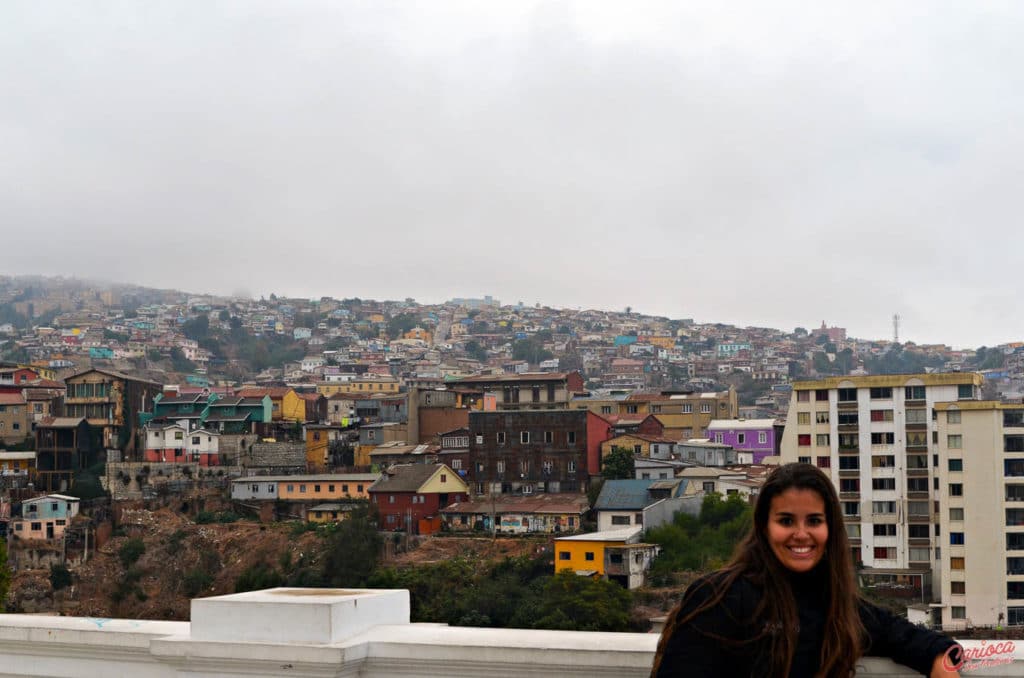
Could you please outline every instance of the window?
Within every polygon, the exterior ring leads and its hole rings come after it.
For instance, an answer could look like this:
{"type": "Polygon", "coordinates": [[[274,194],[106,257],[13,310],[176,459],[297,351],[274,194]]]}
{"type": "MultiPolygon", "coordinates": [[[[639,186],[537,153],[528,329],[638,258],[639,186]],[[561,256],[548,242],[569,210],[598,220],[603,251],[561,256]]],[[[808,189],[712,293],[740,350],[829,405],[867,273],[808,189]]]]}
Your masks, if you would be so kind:
{"type": "Polygon", "coordinates": [[[737,444],[745,444],[745,434],[743,433],[738,433],[737,436],[737,444]]]}
{"type": "Polygon", "coordinates": [[[811,442],[811,434],[798,434],[798,446],[810,446],[811,442]]]}
{"type": "Polygon", "coordinates": [[[851,456],[839,456],[839,470],[859,470],[859,457],[851,456]]]}
{"type": "Polygon", "coordinates": [[[838,391],[838,402],[857,402],[857,388],[840,388],[838,391]]]}
{"type": "Polygon", "coordinates": [[[853,478],[840,479],[840,492],[859,492],[860,488],[860,483],[859,479],[853,478]]]}
{"type": "Polygon", "coordinates": [[[576,431],[568,431],[567,434],[567,444],[572,445],[576,443],[576,431]]]}
{"type": "Polygon", "coordinates": [[[892,501],[872,501],[872,512],[875,514],[892,514],[896,513],[896,502],[892,501]]]}
{"type": "Polygon", "coordinates": [[[611,525],[630,525],[630,516],[611,516],[611,525]]]}
{"type": "Polygon", "coordinates": [[[321,491],[321,487],[319,484],[315,484],[314,487],[314,492],[318,493],[321,491]]]}
{"type": "Polygon", "coordinates": [[[811,462],[811,457],[809,456],[802,456],[798,457],[798,463],[810,464],[811,462]]]}
{"type": "Polygon", "coordinates": [[[892,399],[892,387],[872,387],[870,390],[870,399],[892,399]]]}
{"type": "Polygon", "coordinates": [[[951,606],[951,618],[958,620],[966,619],[966,606],[951,606]]]}
{"type": "Polygon", "coordinates": [[[964,545],[964,532],[950,532],[950,545],[964,545]]]}
{"type": "Polygon", "coordinates": [[[905,400],[924,400],[926,397],[925,390],[926,392],[925,386],[921,385],[916,386],[909,386],[905,387],[905,400]]]}
{"type": "Polygon", "coordinates": [[[593,561],[594,559],[594,552],[585,552],[585,560],[589,561],[593,561]]]}
{"type": "Polygon", "coordinates": [[[761,444],[766,444],[767,442],[767,433],[762,431],[758,433],[758,443],[761,444]]]}
{"type": "Polygon", "coordinates": [[[440,482],[442,483],[446,483],[447,477],[447,475],[443,473],[440,476],[440,482]]]}
{"type": "Polygon", "coordinates": [[[521,444],[529,444],[530,440],[530,435],[529,431],[521,431],[520,440],[521,438],[521,444]]]}
{"type": "Polygon", "coordinates": [[[30,530],[37,531],[42,529],[42,527],[41,522],[32,522],[30,526],[30,530]]]}
{"type": "Polygon", "coordinates": [[[895,478],[874,478],[872,481],[872,490],[895,490],[895,478]]]}
{"type": "Polygon", "coordinates": [[[612,410],[612,407],[607,405],[603,405],[600,409],[600,413],[603,414],[611,414],[612,410]]]}
{"type": "Polygon", "coordinates": [[[1018,410],[1003,410],[1003,423],[1004,427],[1024,427],[1024,410],[1016,409],[1018,410]]]}
{"type": "Polygon", "coordinates": [[[926,547],[911,547],[909,550],[909,555],[908,559],[913,562],[924,562],[930,560],[930,549],[926,547]]]}
{"type": "Polygon", "coordinates": [[[393,495],[389,495],[389,502],[390,504],[394,504],[395,502],[395,496],[393,495]]]}
{"type": "Polygon", "coordinates": [[[895,467],[895,455],[876,455],[872,457],[872,468],[891,468],[895,467]]]}
{"type": "MultiPolygon", "coordinates": [[[[348,485],[346,484],[342,484],[341,487],[341,492],[345,494],[349,493],[348,485]]],[[[333,485],[332,487],[332,492],[333,490],[333,485]]]]}
{"type": "Polygon", "coordinates": [[[504,445],[506,441],[506,435],[505,431],[498,431],[496,434],[496,442],[500,445],[504,445]]]}
{"type": "Polygon", "coordinates": [[[838,439],[838,445],[841,450],[858,450],[858,434],[840,433],[838,439]]]}
{"type": "Polygon", "coordinates": [[[956,497],[963,496],[963,485],[960,483],[949,483],[949,494],[956,497]]]}
{"type": "Polygon", "coordinates": [[[714,492],[715,490],[715,483],[712,481],[704,481],[702,484],[702,489],[705,493],[714,492]]]}
{"type": "Polygon", "coordinates": [[[553,443],[553,432],[551,431],[545,431],[544,434],[544,443],[549,444],[553,443]]]}
{"type": "Polygon", "coordinates": [[[570,553],[565,551],[560,551],[558,555],[559,555],[559,560],[570,560],[570,553]]]}
{"type": "Polygon", "coordinates": [[[1024,436],[1020,435],[1004,435],[1004,451],[1009,452],[1020,452],[1024,451],[1024,436]]]}
{"type": "Polygon", "coordinates": [[[815,417],[816,423],[821,424],[825,424],[829,423],[829,412],[825,411],[821,412],[816,412],[815,417]]]}
{"type": "Polygon", "coordinates": [[[965,570],[965,557],[950,557],[950,570],[965,570]]]}
{"type": "Polygon", "coordinates": [[[929,528],[927,524],[909,524],[907,528],[908,530],[908,537],[912,539],[929,539],[930,537],[929,528]]]}
{"type": "Polygon", "coordinates": [[[947,424],[961,424],[961,412],[958,410],[951,410],[946,412],[946,416],[947,424]]]}
{"type": "Polygon", "coordinates": [[[957,434],[955,435],[947,435],[947,447],[950,449],[962,449],[962,435],[957,434]]]}
{"type": "Polygon", "coordinates": [[[874,547],[873,552],[875,559],[890,560],[894,560],[896,557],[896,553],[897,549],[894,547],[874,547]]]}
{"type": "Polygon", "coordinates": [[[830,467],[830,462],[831,458],[828,456],[818,456],[816,459],[816,465],[820,468],[826,469],[830,467]]]}
{"type": "Polygon", "coordinates": [[[962,384],[957,386],[958,392],[958,399],[974,399],[974,386],[971,384],[962,384]]]}
{"type": "Polygon", "coordinates": [[[362,493],[364,490],[364,485],[362,484],[358,484],[357,487],[357,492],[362,493]]]}
{"type": "Polygon", "coordinates": [[[951,594],[958,595],[965,595],[965,581],[952,581],[951,584],[951,594]]]}
{"type": "Polygon", "coordinates": [[[823,401],[827,402],[829,398],[829,393],[828,389],[816,389],[815,392],[815,401],[823,401]]]}
{"type": "Polygon", "coordinates": [[[838,414],[838,426],[856,426],[859,422],[859,417],[857,412],[845,411],[840,411],[838,414]]]}
{"type": "Polygon", "coordinates": [[[906,424],[927,424],[928,421],[927,416],[927,410],[918,408],[914,409],[906,409],[906,424]]]}
{"type": "Polygon", "coordinates": [[[288,484],[287,487],[287,492],[291,493],[292,492],[294,491],[294,485],[290,484],[288,484]]]}
{"type": "Polygon", "coordinates": [[[483,435],[479,434],[478,433],[475,437],[475,441],[477,445],[481,445],[484,443],[484,439],[483,435]]]}
{"type": "Polygon", "coordinates": [[[964,508],[955,508],[951,507],[949,510],[949,519],[952,521],[964,521],[964,508]]]}
{"type": "Polygon", "coordinates": [[[951,472],[963,472],[963,459],[954,458],[950,458],[948,461],[948,470],[951,472]]]}
{"type": "Polygon", "coordinates": [[[629,414],[637,414],[638,412],[638,406],[633,404],[631,404],[626,406],[626,413],[629,414]]]}
{"type": "Polygon", "coordinates": [[[844,516],[860,516],[859,502],[842,502],[842,507],[844,516]]]}
{"type": "Polygon", "coordinates": [[[855,539],[861,538],[861,525],[857,523],[850,523],[845,525],[846,530],[848,538],[855,539]]]}
{"type": "Polygon", "coordinates": [[[682,413],[692,413],[692,404],[687,403],[682,405],[682,413]]]}
{"type": "Polygon", "coordinates": [[[890,445],[894,444],[894,432],[880,432],[878,433],[871,433],[871,445],[890,445]]]}
{"type": "Polygon", "coordinates": [[[568,473],[575,473],[576,471],[576,462],[573,460],[567,461],[567,465],[566,469],[568,473]]]}
{"type": "Polygon", "coordinates": [[[810,412],[797,412],[797,423],[800,425],[810,425],[810,412]]]}
{"type": "Polygon", "coordinates": [[[452,459],[451,462],[451,468],[454,470],[458,470],[462,468],[462,460],[460,459],[452,459]]]}
{"type": "Polygon", "coordinates": [[[871,422],[893,422],[893,410],[889,409],[885,410],[871,410],[870,415],[871,422]]]}
{"type": "Polygon", "coordinates": [[[797,402],[809,402],[810,398],[810,391],[802,390],[797,391],[797,402]]]}
{"type": "Polygon", "coordinates": [[[816,434],[816,445],[822,447],[826,447],[830,445],[830,434],[816,434]]]}
{"type": "Polygon", "coordinates": [[[700,408],[700,412],[703,413],[710,413],[711,411],[711,407],[709,403],[702,403],[700,408]]]}
{"type": "Polygon", "coordinates": [[[718,443],[722,443],[723,441],[723,434],[719,432],[715,434],[715,442],[718,443]]]}
{"type": "Polygon", "coordinates": [[[896,524],[873,524],[873,536],[896,536],[896,524]]]}
{"type": "Polygon", "coordinates": [[[928,479],[923,477],[921,478],[907,478],[907,488],[908,492],[928,492],[928,479]]]}

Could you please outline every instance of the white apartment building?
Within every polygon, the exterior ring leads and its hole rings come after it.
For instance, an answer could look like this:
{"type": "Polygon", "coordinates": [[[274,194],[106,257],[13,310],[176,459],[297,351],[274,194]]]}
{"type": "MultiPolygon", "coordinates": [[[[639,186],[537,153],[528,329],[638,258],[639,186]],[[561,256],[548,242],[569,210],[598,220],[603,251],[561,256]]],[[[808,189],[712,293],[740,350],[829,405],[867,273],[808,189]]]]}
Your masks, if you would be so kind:
{"type": "Polygon", "coordinates": [[[795,383],[781,445],[783,463],[801,461],[817,465],[832,477],[843,507],[853,558],[865,583],[914,592],[918,603],[938,596],[941,576],[948,537],[940,520],[944,505],[939,487],[946,475],[939,462],[937,421],[932,416],[937,403],[960,403],[978,400],[984,377],[973,373],[947,373],[939,374],[848,376],[795,383]]]}
{"type": "Polygon", "coordinates": [[[980,401],[974,402],[938,403],[935,407],[937,429],[939,530],[935,551],[937,571],[943,572],[942,579],[934,582],[940,602],[941,623],[945,626],[1024,625],[1024,405],[980,401]]]}

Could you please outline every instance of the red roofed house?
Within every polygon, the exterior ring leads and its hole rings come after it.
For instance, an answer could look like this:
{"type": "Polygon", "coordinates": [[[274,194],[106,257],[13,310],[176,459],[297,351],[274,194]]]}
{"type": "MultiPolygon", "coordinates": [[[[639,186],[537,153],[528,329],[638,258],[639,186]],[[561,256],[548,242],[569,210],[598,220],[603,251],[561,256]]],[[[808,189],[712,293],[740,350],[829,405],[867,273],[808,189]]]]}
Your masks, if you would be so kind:
{"type": "Polygon", "coordinates": [[[412,534],[432,534],[441,528],[441,510],[452,503],[466,501],[469,495],[469,486],[446,464],[404,464],[390,467],[380,479],[368,488],[368,492],[380,515],[380,529],[395,531],[404,530],[412,534]]]}

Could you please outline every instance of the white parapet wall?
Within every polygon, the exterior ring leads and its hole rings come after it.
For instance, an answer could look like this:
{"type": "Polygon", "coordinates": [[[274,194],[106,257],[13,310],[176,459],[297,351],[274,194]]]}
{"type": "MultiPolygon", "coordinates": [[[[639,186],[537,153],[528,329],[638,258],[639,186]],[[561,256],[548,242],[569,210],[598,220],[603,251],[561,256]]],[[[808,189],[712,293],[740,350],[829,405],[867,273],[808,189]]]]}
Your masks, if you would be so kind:
{"type": "MultiPolygon", "coordinates": [[[[409,623],[409,592],[402,590],[277,589],[193,600],[191,622],[180,622],[15,615],[0,615],[0,677],[105,678],[199,678],[257,676],[392,678],[465,677],[493,678],[512,677],[647,678],[658,638],[653,634],[492,629],[409,623]]],[[[963,675],[1024,677],[1024,641],[1019,652],[993,642],[975,641],[969,645],[994,662],[1019,656],[1021,660],[983,668],[979,665],[963,675]]],[[[895,678],[916,675],[886,660],[866,658],[858,677],[895,678]]]]}

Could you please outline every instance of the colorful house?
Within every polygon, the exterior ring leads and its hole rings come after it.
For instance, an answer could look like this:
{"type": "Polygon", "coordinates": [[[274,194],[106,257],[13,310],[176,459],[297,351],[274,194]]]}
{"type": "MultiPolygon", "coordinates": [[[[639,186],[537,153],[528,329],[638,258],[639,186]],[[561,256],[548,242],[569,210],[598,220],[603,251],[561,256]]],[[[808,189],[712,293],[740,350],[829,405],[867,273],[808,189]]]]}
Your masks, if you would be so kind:
{"type": "Polygon", "coordinates": [[[261,425],[270,425],[273,415],[273,404],[269,394],[257,397],[228,396],[209,403],[206,416],[204,418],[204,427],[227,434],[234,434],[251,433],[261,425]]]}
{"type": "Polygon", "coordinates": [[[605,549],[611,546],[621,546],[626,544],[639,543],[642,532],[640,527],[627,528],[555,538],[555,557],[554,570],[556,574],[564,570],[569,570],[580,575],[604,577],[605,549]]]}
{"type": "Polygon", "coordinates": [[[237,396],[248,399],[253,398],[262,398],[267,395],[271,400],[273,421],[281,421],[304,422],[306,411],[305,403],[291,387],[271,387],[261,388],[253,387],[242,389],[236,392],[237,396]]]}
{"type": "Polygon", "coordinates": [[[387,530],[403,530],[415,534],[432,534],[441,528],[441,510],[452,503],[468,500],[469,487],[455,472],[444,464],[407,464],[390,467],[368,490],[372,501],[379,511],[381,528],[387,530]]]}
{"type": "Polygon", "coordinates": [[[73,517],[79,513],[80,498],[56,494],[50,494],[22,502],[22,517],[11,521],[14,537],[24,539],[58,539],[62,537],[67,526],[73,517]]]}
{"type": "Polygon", "coordinates": [[[575,493],[563,494],[543,494],[528,496],[498,496],[492,501],[485,498],[478,501],[456,502],[441,510],[445,524],[450,531],[461,532],[476,530],[509,534],[548,533],[571,533],[580,529],[584,515],[589,509],[587,496],[575,493]]]}
{"type": "Polygon", "coordinates": [[[741,453],[745,452],[751,454],[751,459],[740,459],[745,463],[761,464],[765,457],[777,454],[776,448],[775,419],[723,419],[711,421],[708,425],[707,437],[713,442],[732,446],[736,451],[741,453]]]}
{"type": "Polygon", "coordinates": [[[219,441],[220,433],[210,430],[200,429],[190,430],[179,424],[160,425],[151,423],[145,427],[145,446],[143,454],[145,461],[157,463],[198,463],[201,467],[220,466],[219,450],[219,441]]]}

